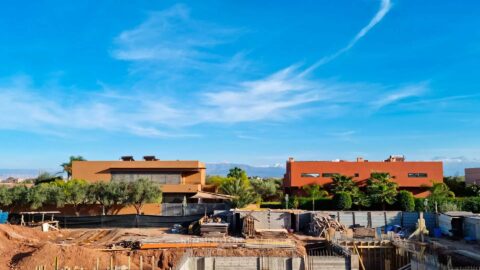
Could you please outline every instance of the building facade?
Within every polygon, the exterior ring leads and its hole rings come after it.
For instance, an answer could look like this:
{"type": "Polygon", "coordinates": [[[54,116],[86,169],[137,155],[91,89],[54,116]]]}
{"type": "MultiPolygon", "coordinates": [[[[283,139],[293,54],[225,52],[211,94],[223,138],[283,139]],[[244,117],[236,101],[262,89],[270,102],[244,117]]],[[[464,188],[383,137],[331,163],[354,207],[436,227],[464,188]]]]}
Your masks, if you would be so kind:
{"type": "Polygon", "coordinates": [[[286,164],[286,173],[284,179],[284,187],[287,193],[292,193],[299,192],[303,186],[312,184],[327,185],[333,182],[331,179],[333,175],[338,174],[350,176],[360,185],[364,185],[371,175],[376,172],[389,173],[391,177],[398,185],[399,189],[409,190],[417,197],[426,197],[428,194],[428,187],[432,186],[433,182],[443,182],[443,166],[442,162],[418,161],[405,161],[404,156],[390,156],[386,161],[369,161],[358,157],[356,161],[345,161],[341,160],[333,161],[296,161],[291,157],[286,164]]]}
{"type": "Polygon", "coordinates": [[[159,160],[152,156],[145,156],[143,160],[136,161],[130,156],[126,156],[117,161],[73,161],[72,166],[72,179],[84,179],[89,182],[106,181],[119,181],[128,182],[135,181],[142,178],[150,180],[161,185],[163,196],[163,202],[168,203],[177,202],[181,203],[185,195],[189,197],[200,191],[205,184],[206,168],[204,163],[197,161],[169,161],[159,160]]]}
{"type": "Polygon", "coordinates": [[[480,185],[480,168],[465,168],[465,180],[466,184],[475,184],[480,185]]]}

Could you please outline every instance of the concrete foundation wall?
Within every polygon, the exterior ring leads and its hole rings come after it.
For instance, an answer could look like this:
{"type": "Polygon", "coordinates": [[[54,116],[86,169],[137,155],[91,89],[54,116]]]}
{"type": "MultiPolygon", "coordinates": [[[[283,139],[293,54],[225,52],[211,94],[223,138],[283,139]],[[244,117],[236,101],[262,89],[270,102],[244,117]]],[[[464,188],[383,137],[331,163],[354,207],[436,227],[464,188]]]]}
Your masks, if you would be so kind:
{"type": "Polygon", "coordinates": [[[350,262],[348,262],[346,258],[329,256],[310,256],[305,263],[303,258],[273,257],[192,257],[185,261],[178,269],[181,270],[259,270],[267,269],[284,270],[310,270],[314,269],[325,270],[345,270],[350,269],[355,270],[359,268],[350,268],[350,262]]]}
{"type": "MultiPolygon", "coordinates": [[[[391,225],[399,225],[411,229],[415,229],[419,216],[418,212],[385,211],[315,211],[318,213],[325,213],[333,217],[343,224],[349,227],[355,224],[366,227],[376,228],[391,225]]],[[[435,224],[435,213],[424,213],[424,217],[428,229],[433,231],[435,224]]],[[[303,218],[303,222],[310,222],[310,220],[303,218]]],[[[300,227],[305,227],[305,224],[300,224],[300,227]]]]}
{"type": "Polygon", "coordinates": [[[237,213],[240,213],[240,218],[242,218],[249,214],[251,214],[255,219],[255,229],[290,229],[292,224],[291,217],[291,213],[287,211],[237,211],[237,213]]]}

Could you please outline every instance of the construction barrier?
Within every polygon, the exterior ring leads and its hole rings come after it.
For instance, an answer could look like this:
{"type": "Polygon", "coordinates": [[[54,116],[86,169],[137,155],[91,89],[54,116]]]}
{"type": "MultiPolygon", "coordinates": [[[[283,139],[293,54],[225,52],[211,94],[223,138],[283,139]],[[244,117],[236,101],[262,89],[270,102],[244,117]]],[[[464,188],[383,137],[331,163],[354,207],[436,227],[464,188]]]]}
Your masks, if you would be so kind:
{"type": "MultiPolygon", "coordinates": [[[[158,227],[170,228],[175,224],[180,224],[184,227],[188,227],[191,223],[200,219],[204,215],[173,216],[145,215],[100,215],[98,216],[55,216],[53,219],[58,221],[61,228],[135,228],[158,227]]],[[[37,221],[41,220],[41,215],[29,215],[24,218],[29,221],[37,221]]],[[[21,219],[18,214],[12,214],[10,220],[13,223],[21,219]]]]}

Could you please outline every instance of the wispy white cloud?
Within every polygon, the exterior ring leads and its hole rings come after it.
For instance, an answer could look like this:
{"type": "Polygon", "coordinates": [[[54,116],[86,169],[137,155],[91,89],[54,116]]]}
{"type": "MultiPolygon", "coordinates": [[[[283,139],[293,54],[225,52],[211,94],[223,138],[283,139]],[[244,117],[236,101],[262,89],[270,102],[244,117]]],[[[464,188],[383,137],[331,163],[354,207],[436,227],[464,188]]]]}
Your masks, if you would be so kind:
{"type": "Polygon", "coordinates": [[[333,60],[349,50],[361,39],[375,26],[381,21],[390,10],[392,6],[391,0],[381,0],[381,4],[379,9],[373,18],[369,22],[369,23],[360,30],[350,41],[347,45],[339,50],[332,54],[322,58],[310,67],[304,71],[306,73],[310,72],[323,65],[333,60]]]}
{"type": "Polygon", "coordinates": [[[114,41],[115,47],[112,51],[112,56],[117,59],[131,62],[135,64],[133,67],[135,71],[147,72],[154,70],[159,73],[158,66],[162,65],[166,73],[178,72],[184,69],[216,69],[241,65],[243,60],[241,52],[230,57],[225,57],[216,53],[212,49],[219,45],[230,42],[241,33],[241,30],[219,26],[208,22],[197,20],[191,17],[189,8],[183,4],[178,4],[166,10],[150,13],[146,21],[132,29],[124,31],[117,36],[114,41]]]}
{"type": "MultiPolygon", "coordinates": [[[[244,52],[234,52],[229,56],[214,53],[217,46],[234,41],[242,31],[237,29],[222,27],[192,18],[189,9],[183,5],[176,5],[163,11],[150,13],[147,19],[137,27],[121,32],[114,41],[114,47],[110,54],[116,59],[128,61],[136,72],[145,72],[153,76],[142,76],[141,82],[133,86],[134,90],[119,89],[100,83],[99,91],[88,91],[75,97],[66,97],[70,102],[41,95],[42,87],[35,87],[25,78],[0,85],[0,129],[18,129],[39,132],[51,132],[66,133],[72,129],[99,130],[119,132],[151,137],[192,136],[186,129],[191,126],[202,124],[232,124],[245,122],[284,121],[314,112],[320,116],[332,116],[339,112],[348,113],[353,110],[358,114],[359,108],[376,109],[422,94],[426,91],[426,85],[414,83],[401,88],[365,83],[353,83],[315,78],[309,73],[312,67],[306,69],[299,65],[292,65],[273,73],[262,76],[251,75],[246,77],[230,71],[250,68],[244,52]],[[158,72],[165,72],[172,76],[181,73],[189,74],[189,80],[193,87],[180,95],[176,93],[184,90],[177,84],[174,92],[167,92],[157,80],[158,72]],[[204,75],[210,79],[199,83],[197,76],[190,73],[192,69],[204,75]],[[215,77],[218,73],[227,74],[219,80],[215,77]],[[369,103],[364,100],[376,100],[369,103]]],[[[389,0],[383,0],[380,9],[371,20],[339,53],[348,50],[382,20],[392,6],[389,0]]]]}
{"type": "Polygon", "coordinates": [[[405,99],[414,97],[418,97],[426,93],[428,89],[428,83],[418,83],[416,84],[412,84],[384,94],[372,102],[370,103],[374,109],[379,109],[383,107],[400,101],[405,99]]]}

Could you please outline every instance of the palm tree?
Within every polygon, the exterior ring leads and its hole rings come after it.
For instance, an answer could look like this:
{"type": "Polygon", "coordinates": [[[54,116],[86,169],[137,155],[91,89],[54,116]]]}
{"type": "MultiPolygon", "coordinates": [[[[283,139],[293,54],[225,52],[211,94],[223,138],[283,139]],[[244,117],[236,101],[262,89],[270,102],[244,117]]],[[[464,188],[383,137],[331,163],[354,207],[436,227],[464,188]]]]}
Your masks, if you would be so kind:
{"type": "Polygon", "coordinates": [[[353,193],[358,187],[354,181],[353,182],[353,177],[348,176],[344,175],[336,174],[332,177],[332,182],[334,182],[330,185],[332,186],[331,191],[334,193],[344,192],[353,193]]]}
{"type": "Polygon", "coordinates": [[[87,161],[81,156],[70,156],[69,161],[61,164],[62,165],[60,165],[67,174],[67,178],[68,180],[71,179],[72,173],[72,165],[73,161],[87,161]]]}
{"type": "Polygon", "coordinates": [[[220,192],[224,194],[234,196],[234,198],[232,201],[233,205],[231,206],[241,208],[247,205],[256,201],[257,199],[257,195],[250,186],[247,186],[241,179],[233,178],[228,178],[227,181],[223,182],[220,187],[220,192]]]}
{"type": "Polygon", "coordinates": [[[337,174],[332,177],[331,192],[335,194],[343,192],[349,193],[352,199],[353,204],[358,206],[359,208],[364,207],[370,206],[370,202],[368,197],[363,193],[354,181],[353,177],[337,174]]]}
{"type": "Polygon", "coordinates": [[[323,189],[322,186],[321,186],[317,184],[313,184],[309,185],[303,186],[303,188],[311,199],[312,199],[312,209],[314,212],[315,208],[315,199],[328,196],[328,192],[323,189]]]}
{"type": "Polygon", "coordinates": [[[368,181],[367,192],[373,202],[380,203],[382,207],[384,211],[386,204],[393,204],[395,201],[397,193],[397,183],[390,180],[390,175],[387,173],[372,173],[371,177],[368,181]]]}

